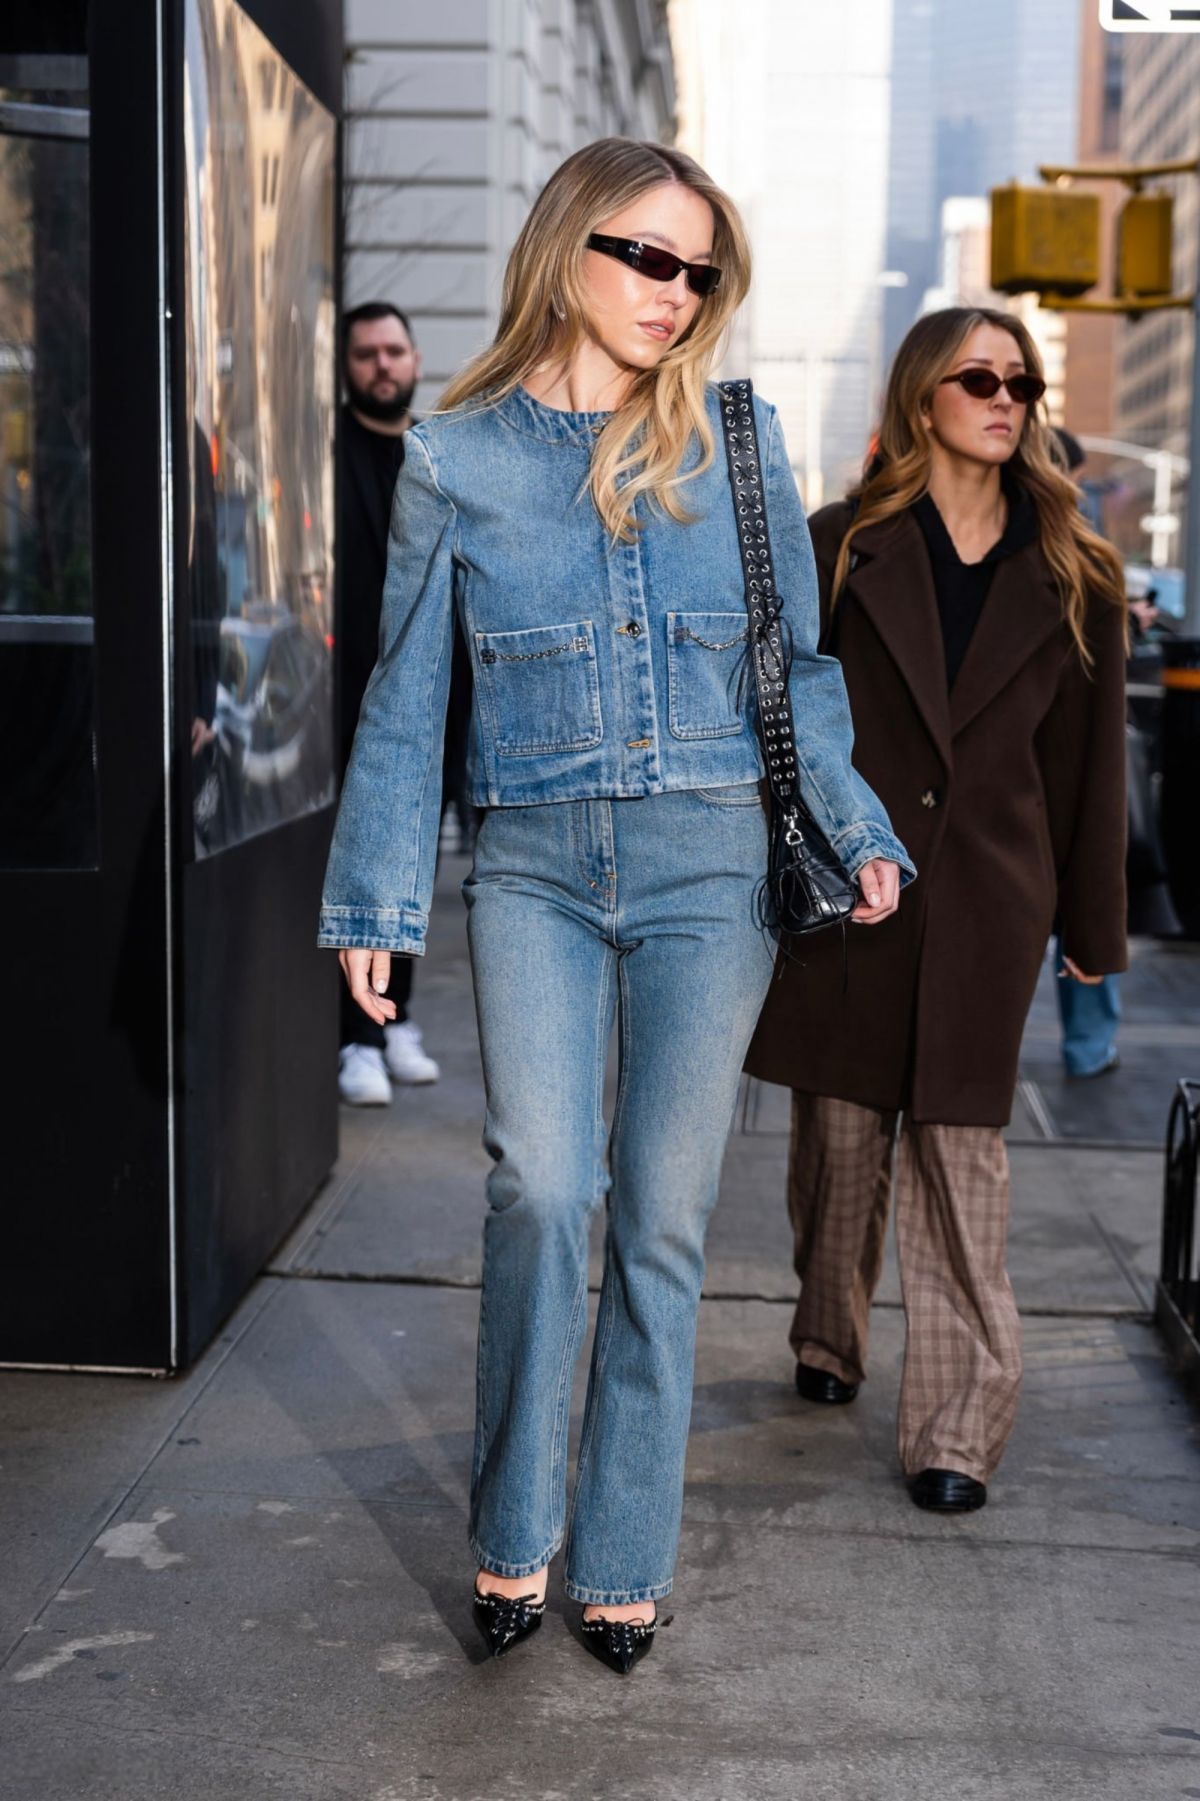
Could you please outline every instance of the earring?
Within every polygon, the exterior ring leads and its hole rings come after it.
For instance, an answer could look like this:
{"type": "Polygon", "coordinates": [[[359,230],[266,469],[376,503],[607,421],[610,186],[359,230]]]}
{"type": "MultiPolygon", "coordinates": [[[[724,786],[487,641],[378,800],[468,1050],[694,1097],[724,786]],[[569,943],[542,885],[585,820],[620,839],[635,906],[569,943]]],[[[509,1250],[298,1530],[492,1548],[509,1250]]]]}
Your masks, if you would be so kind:
{"type": "Polygon", "coordinates": [[[552,294],[551,299],[552,310],[557,318],[561,322],[565,322],[567,316],[565,310],[556,294],[552,294]]]}

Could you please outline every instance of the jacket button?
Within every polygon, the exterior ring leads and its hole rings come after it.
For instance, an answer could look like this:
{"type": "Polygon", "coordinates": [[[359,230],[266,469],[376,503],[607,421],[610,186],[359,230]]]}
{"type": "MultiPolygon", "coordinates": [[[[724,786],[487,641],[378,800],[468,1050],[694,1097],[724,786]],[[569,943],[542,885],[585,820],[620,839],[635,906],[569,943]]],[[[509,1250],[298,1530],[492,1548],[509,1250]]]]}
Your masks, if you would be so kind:
{"type": "Polygon", "coordinates": [[[641,634],[642,629],[640,625],[637,621],[630,621],[625,628],[625,634],[634,639],[638,638],[641,634]]]}
{"type": "Polygon", "coordinates": [[[928,809],[933,809],[939,806],[941,798],[940,790],[933,788],[927,788],[921,796],[921,804],[928,809]]]}

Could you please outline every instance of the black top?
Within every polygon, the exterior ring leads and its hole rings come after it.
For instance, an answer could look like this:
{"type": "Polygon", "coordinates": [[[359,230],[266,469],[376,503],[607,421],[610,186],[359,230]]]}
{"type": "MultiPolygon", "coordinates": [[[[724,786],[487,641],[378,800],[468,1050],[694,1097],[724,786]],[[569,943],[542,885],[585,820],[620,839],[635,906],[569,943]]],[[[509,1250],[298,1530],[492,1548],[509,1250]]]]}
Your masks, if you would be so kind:
{"type": "Polygon", "coordinates": [[[911,511],[921,529],[929,554],[941,627],[948,689],[953,687],[982,612],[997,563],[1037,540],[1038,524],[1034,502],[1022,484],[1004,472],[1001,479],[1008,504],[1008,519],[1002,535],[981,560],[970,564],[962,562],[932,496],[927,491],[912,506],[911,511]]]}
{"type": "Polygon", "coordinates": [[[341,570],[340,685],[342,760],[343,769],[349,754],[365,688],[377,658],[383,584],[386,570],[389,524],[394,487],[405,456],[404,437],[373,430],[362,424],[347,405],[342,408],[342,450],[343,458],[339,544],[341,570]]]}

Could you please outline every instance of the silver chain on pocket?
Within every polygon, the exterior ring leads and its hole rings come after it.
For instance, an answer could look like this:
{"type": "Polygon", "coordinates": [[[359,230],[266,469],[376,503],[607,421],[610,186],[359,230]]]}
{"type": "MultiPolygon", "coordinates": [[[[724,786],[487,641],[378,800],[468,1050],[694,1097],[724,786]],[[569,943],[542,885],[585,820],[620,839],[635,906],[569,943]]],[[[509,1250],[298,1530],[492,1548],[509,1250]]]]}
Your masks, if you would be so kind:
{"type": "Polygon", "coordinates": [[[480,651],[480,661],[487,666],[500,662],[511,662],[539,660],[560,655],[568,652],[581,653],[588,650],[590,641],[585,637],[578,636],[565,643],[539,651],[524,653],[499,653],[489,647],[480,651]]]}
{"type": "Polygon", "coordinates": [[[723,651],[745,641],[748,635],[747,628],[743,627],[736,635],[722,642],[716,642],[705,639],[684,626],[678,626],[676,630],[676,642],[689,641],[714,651],[723,651]]]}

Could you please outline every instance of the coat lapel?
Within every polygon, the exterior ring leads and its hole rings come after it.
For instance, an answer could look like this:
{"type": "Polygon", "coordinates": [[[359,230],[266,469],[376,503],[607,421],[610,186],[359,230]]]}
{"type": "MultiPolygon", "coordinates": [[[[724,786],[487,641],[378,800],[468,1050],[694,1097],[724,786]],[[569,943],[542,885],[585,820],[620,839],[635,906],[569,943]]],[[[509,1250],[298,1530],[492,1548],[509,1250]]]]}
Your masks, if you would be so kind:
{"type": "Polygon", "coordinates": [[[1036,545],[1031,546],[999,562],[979,621],[968,648],[949,702],[951,735],[956,736],[989,704],[1062,622],[1062,607],[1057,589],[1036,545]]]}
{"type": "MultiPolygon", "coordinates": [[[[852,550],[858,558],[846,585],[862,606],[904,677],[933,743],[947,769],[951,762],[951,728],[941,631],[929,559],[917,524],[907,513],[866,528],[853,539],[852,550]]],[[[833,651],[836,656],[836,610],[833,651]]]]}

